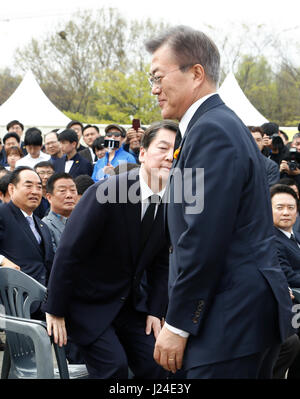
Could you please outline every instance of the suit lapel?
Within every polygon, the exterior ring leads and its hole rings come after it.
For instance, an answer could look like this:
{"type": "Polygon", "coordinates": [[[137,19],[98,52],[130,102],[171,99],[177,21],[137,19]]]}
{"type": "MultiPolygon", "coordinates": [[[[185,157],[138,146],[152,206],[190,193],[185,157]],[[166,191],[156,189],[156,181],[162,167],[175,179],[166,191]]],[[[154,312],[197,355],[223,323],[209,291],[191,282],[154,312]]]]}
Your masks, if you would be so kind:
{"type": "MultiPolygon", "coordinates": [[[[7,205],[9,205],[16,219],[19,226],[24,232],[28,237],[32,243],[41,254],[41,249],[26,219],[20,209],[17,207],[11,202],[7,205]]],[[[32,216],[36,218],[34,215],[32,216]]]]}

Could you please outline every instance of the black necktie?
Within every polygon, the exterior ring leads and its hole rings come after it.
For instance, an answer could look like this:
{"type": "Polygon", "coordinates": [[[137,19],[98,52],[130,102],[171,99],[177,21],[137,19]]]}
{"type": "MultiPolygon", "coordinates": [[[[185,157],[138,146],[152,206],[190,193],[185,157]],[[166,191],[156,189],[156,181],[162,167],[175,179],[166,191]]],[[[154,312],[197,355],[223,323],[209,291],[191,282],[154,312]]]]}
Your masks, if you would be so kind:
{"type": "Polygon", "coordinates": [[[154,219],[156,205],[160,202],[160,198],[158,195],[154,194],[149,198],[150,202],[148,206],[141,222],[141,236],[140,247],[141,251],[143,249],[148,238],[149,237],[152,226],[154,219]]]}
{"type": "Polygon", "coordinates": [[[175,150],[177,150],[179,147],[182,140],[182,137],[179,127],[178,127],[175,140],[174,149],[175,150]]]}
{"type": "Polygon", "coordinates": [[[292,234],[294,233],[291,233],[290,240],[293,240],[291,241],[295,242],[295,243],[298,247],[298,243],[294,235],[292,234]]]}

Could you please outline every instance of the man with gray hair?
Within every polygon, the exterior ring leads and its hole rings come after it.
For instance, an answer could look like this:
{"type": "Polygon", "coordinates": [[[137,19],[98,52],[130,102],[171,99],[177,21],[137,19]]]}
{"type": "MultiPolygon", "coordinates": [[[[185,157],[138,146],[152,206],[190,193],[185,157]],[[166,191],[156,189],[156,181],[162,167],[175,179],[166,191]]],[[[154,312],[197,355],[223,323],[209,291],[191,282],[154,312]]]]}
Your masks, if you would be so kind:
{"type": "Polygon", "coordinates": [[[280,344],[291,334],[292,304],[286,279],[280,267],[274,246],[273,223],[265,170],[259,150],[249,131],[235,113],[226,106],[216,92],[218,87],[220,72],[220,57],[216,45],[203,33],[183,25],[170,29],[147,43],[146,48],[152,55],[149,80],[153,94],[157,96],[163,119],[179,120],[181,142],[174,153],[173,171],[169,183],[169,200],[166,211],[170,241],[169,300],[165,323],[156,341],[154,359],[166,369],[174,373],[184,365],[187,378],[271,378],[273,365],[280,349],[280,344]],[[184,195],[191,186],[194,191],[194,197],[184,195]],[[184,200],[178,203],[179,193],[184,200]]]}

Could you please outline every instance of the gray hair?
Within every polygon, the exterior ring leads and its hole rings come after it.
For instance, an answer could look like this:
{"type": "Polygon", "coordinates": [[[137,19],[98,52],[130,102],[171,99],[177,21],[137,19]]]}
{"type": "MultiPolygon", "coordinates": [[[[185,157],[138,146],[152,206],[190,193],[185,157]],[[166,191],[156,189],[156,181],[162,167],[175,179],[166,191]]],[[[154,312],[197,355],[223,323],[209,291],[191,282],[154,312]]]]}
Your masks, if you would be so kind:
{"type": "Polygon", "coordinates": [[[296,133],[293,137],[292,141],[294,141],[296,139],[300,138],[300,132],[298,133],[296,133]]]}
{"type": "Polygon", "coordinates": [[[209,80],[210,80],[218,86],[220,77],[220,55],[217,47],[215,44],[207,35],[200,31],[195,30],[187,26],[179,26],[173,27],[162,33],[158,36],[146,42],[145,45],[148,52],[152,54],[163,45],[167,44],[171,48],[178,63],[178,65],[183,67],[197,64],[201,64],[209,80]]]}

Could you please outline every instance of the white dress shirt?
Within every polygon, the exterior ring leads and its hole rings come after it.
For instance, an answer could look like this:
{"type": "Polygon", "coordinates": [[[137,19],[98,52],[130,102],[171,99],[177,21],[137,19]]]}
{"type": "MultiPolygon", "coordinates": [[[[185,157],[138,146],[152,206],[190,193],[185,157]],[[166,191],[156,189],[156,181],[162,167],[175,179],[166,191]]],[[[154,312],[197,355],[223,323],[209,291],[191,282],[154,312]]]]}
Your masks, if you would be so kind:
{"type": "Polygon", "coordinates": [[[16,168],[20,166],[28,166],[32,168],[38,163],[43,161],[47,161],[50,160],[51,156],[48,154],[43,153],[45,152],[40,151],[40,154],[38,158],[32,158],[30,154],[28,154],[22,158],[17,161],[15,166],[16,168]]]}

